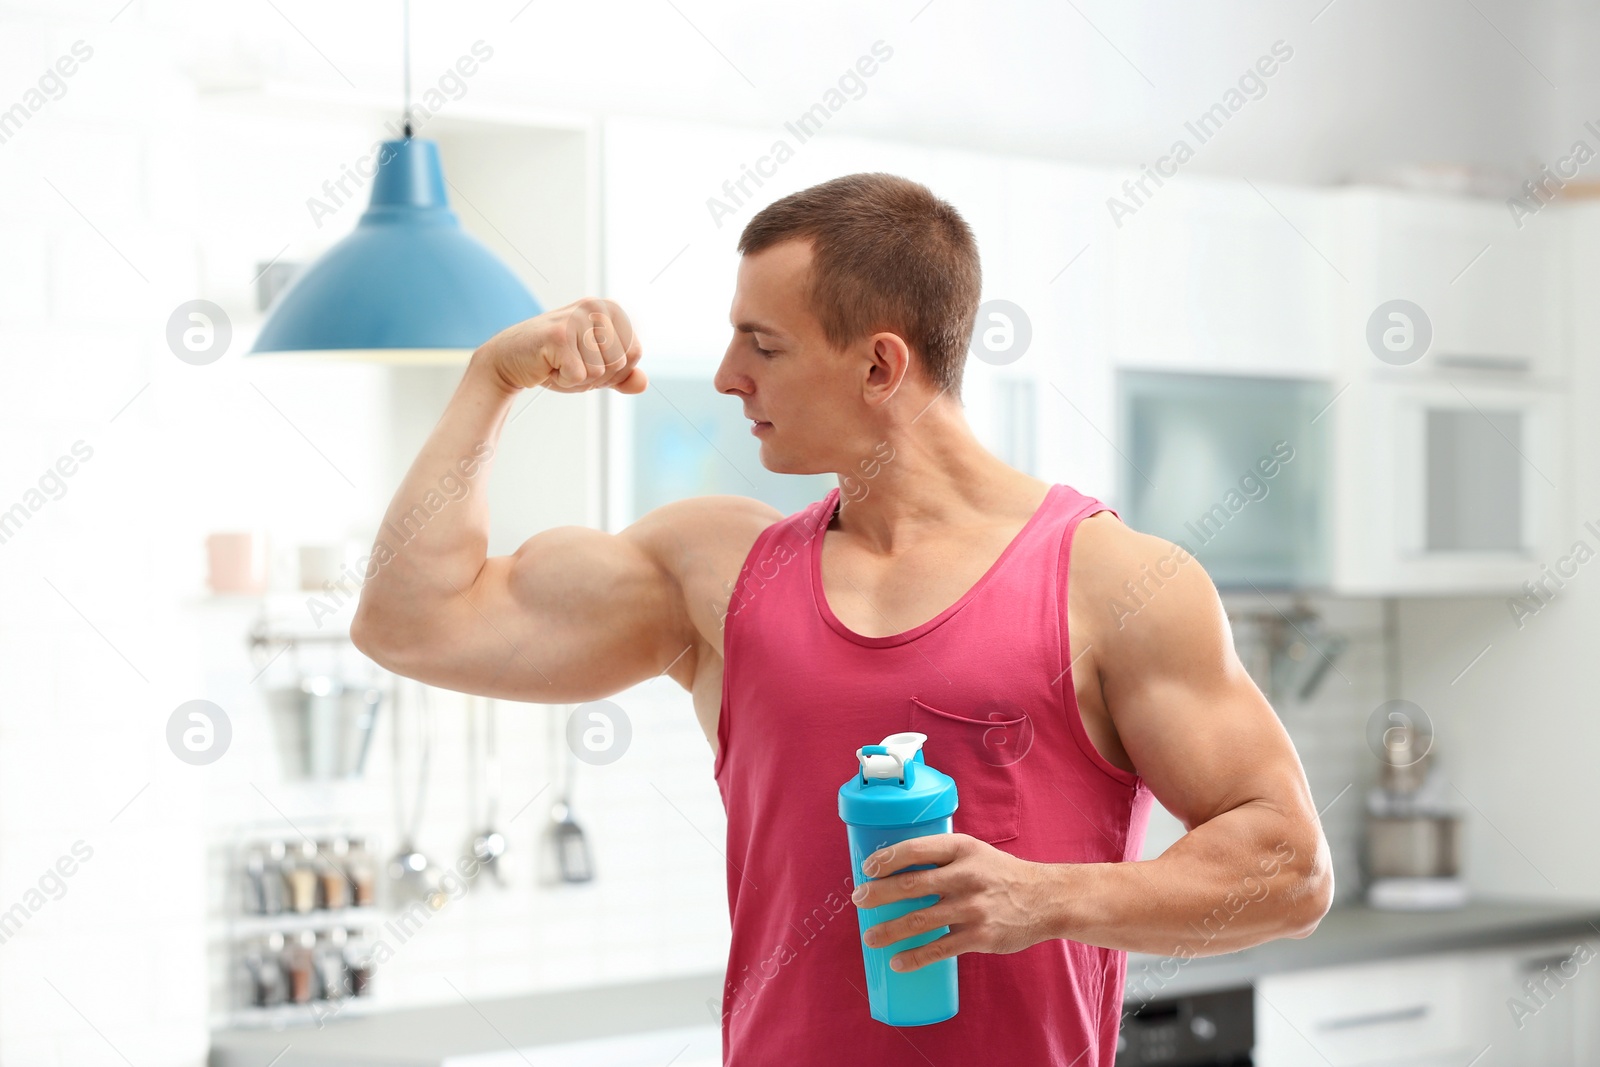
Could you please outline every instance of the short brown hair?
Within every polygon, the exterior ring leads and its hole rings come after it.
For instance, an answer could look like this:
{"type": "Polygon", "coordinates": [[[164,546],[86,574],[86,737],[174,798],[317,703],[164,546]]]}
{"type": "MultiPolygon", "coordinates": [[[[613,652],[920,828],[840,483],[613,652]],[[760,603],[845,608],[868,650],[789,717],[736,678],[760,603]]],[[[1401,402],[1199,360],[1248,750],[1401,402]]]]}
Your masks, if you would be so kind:
{"type": "Polygon", "coordinates": [[[839,348],[875,330],[893,330],[919,354],[933,382],[959,396],[962,374],[981,291],[981,267],[973,232],[955,208],[918,183],[886,173],[861,173],[837,178],[786,196],[759,211],[744,228],[737,247],[740,254],[752,254],[789,239],[809,239],[813,252],[808,297],[831,344],[839,348]]]}

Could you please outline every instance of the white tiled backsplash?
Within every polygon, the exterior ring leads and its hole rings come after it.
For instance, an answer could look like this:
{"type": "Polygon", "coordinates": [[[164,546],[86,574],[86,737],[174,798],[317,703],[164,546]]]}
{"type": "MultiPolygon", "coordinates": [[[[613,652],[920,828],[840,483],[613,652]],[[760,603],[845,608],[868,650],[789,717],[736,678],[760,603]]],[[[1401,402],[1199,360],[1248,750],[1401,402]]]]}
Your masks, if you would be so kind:
{"type": "MultiPolygon", "coordinates": [[[[1383,603],[1379,601],[1312,598],[1308,605],[1324,619],[1329,629],[1348,640],[1348,647],[1334,661],[1309,701],[1301,703],[1293,694],[1280,699],[1275,707],[1300,756],[1332,855],[1337,904],[1358,901],[1362,889],[1360,863],[1366,794],[1376,779],[1377,757],[1367,746],[1366,731],[1369,718],[1391,696],[1386,691],[1383,603]]],[[[1240,626],[1235,636],[1247,664],[1255,663],[1253,637],[1240,626]]],[[[1240,597],[1237,603],[1253,612],[1267,607],[1259,597],[1240,597]]],[[[1441,760],[1449,761],[1449,752],[1438,753],[1441,760]]],[[[1318,655],[1310,652],[1307,665],[1318,655]]],[[[1230,610],[1237,604],[1229,597],[1230,610]]],[[[1313,633],[1312,640],[1325,643],[1313,633]]]]}

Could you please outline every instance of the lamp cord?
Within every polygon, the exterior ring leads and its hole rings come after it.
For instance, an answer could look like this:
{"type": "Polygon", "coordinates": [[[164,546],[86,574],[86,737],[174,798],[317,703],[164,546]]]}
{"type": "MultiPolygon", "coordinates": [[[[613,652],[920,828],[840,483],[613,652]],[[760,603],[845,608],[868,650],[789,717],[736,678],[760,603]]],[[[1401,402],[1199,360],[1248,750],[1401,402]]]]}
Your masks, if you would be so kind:
{"type": "Polygon", "coordinates": [[[410,25],[410,0],[402,0],[403,52],[403,124],[404,136],[408,141],[413,135],[411,99],[410,25]]]}

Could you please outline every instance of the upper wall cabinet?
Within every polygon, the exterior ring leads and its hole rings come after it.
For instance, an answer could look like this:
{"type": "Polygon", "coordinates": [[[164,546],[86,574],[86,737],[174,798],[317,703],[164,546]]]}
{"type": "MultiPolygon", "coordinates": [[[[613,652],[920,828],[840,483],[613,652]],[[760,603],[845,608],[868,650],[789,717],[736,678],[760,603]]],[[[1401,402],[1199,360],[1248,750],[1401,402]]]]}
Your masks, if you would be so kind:
{"type": "MultiPolygon", "coordinates": [[[[1299,457],[1273,490],[1275,503],[1309,524],[1293,558],[1262,572],[1236,567],[1238,578],[1363,595],[1487,594],[1515,590],[1570,543],[1570,418],[1564,386],[1568,357],[1600,336],[1600,314],[1570,295],[1600,266],[1600,209],[1547,208],[1517,227],[1503,203],[1362,188],[1315,190],[1188,175],[1130,198],[1124,173],[825,134],[801,139],[783,125],[764,131],[647,120],[608,122],[603,152],[605,292],[630,309],[653,372],[705,389],[732,336],[727,317],[738,270],[737,235],[758,209],[785,194],[840,175],[881,169],[922,181],[964,213],[978,238],[985,276],[978,328],[1020,340],[1014,353],[978,353],[966,363],[962,400],[973,431],[1004,460],[1045,479],[1069,483],[1120,507],[1188,518],[1210,514],[1262,451],[1232,448],[1245,419],[1203,395],[1155,415],[1142,434],[1118,399],[1115,372],[1217,377],[1230,403],[1266,395],[1319,398],[1307,409],[1262,399],[1259,426],[1293,444],[1299,457]],[[1170,478],[1142,468],[1145,454],[1164,458],[1170,478]]],[[[1271,509],[1252,501],[1252,519],[1213,549],[1246,561],[1271,557],[1271,509]],[[1252,524],[1264,524],[1258,543],[1242,542],[1252,524]]],[[[622,457],[637,403],[614,404],[613,455],[622,457]]],[[[634,476],[624,464],[612,468],[614,501],[634,476]]],[[[681,438],[695,449],[715,436],[697,423],[681,438]]],[[[674,400],[670,418],[693,422],[690,404],[674,400]]],[[[706,447],[706,464],[728,462],[706,447]]],[[[735,412],[736,398],[711,397],[735,412]]]]}
{"type": "Polygon", "coordinates": [[[1561,265],[1567,215],[1555,208],[1525,221],[1520,231],[1502,202],[1350,188],[1329,194],[1340,228],[1336,254],[1347,279],[1336,287],[1337,401],[1328,416],[1337,433],[1334,585],[1348,593],[1470,594],[1515,591],[1570,540],[1569,420],[1563,383],[1566,365],[1568,286],[1561,265]]]}
{"type": "Polygon", "coordinates": [[[1354,341],[1361,367],[1382,367],[1362,342],[1375,313],[1387,324],[1418,331],[1418,367],[1441,373],[1480,371],[1549,380],[1559,379],[1565,371],[1564,294],[1559,252],[1565,212],[1548,208],[1517,223],[1503,202],[1354,187],[1328,194],[1339,227],[1338,261],[1350,281],[1337,287],[1341,335],[1354,341]],[[1387,318],[1379,308],[1399,299],[1420,307],[1423,317],[1410,324],[1387,318]]]}
{"type": "Polygon", "coordinates": [[[1147,181],[1137,203],[1116,177],[1106,187],[1105,209],[1113,264],[1112,332],[1117,363],[1126,367],[1315,378],[1332,369],[1328,297],[1340,274],[1331,257],[1325,199],[1313,190],[1187,176],[1159,187],[1147,181]]]}
{"type": "MultiPolygon", "coordinates": [[[[1121,222],[1115,257],[1113,330],[1118,363],[1129,370],[1199,372],[1210,382],[1229,376],[1325,378],[1327,400],[1279,431],[1288,442],[1328,434],[1325,464],[1296,466],[1297,478],[1331,483],[1332,497],[1307,545],[1326,546],[1327,587],[1349,595],[1488,594],[1515,590],[1570,543],[1570,424],[1564,392],[1568,275],[1582,280],[1586,247],[1562,236],[1572,223],[1554,208],[1516,229],[1502,203],[1364,189],[1312,193],[1243,186],[1246,195],[1196,183],[1194,189],[1167,187],[1121,222]],[[1304,256],[1297,264],[1286,246],[1265,250],[1286,235],[1304,256]],[[1261,226],[1256,209],[1265,207],[1280,229],[1261,226]],[[1577,267],[1563,273],[1563,252],[1577,267]]],[[[1191,399],[1200,431],[1187,449],[1166,449],[1188,461],[1219,450],[1238,426],[1218,405],[1191,399]]],[[[1136,427],[1122,425],[1123,453],[1143,455],[1136,427]]],[[[1161,488],[1151,504],[1165,506],[1176,491],[1155,477],[1161,488]]],[[[1180,484],[1203,496],[1216,476],[1180,484]]],[[[1269,568],[1244,575],[1257,582],[1280,580],[1269,568]]],[[[1297,567],[1294,581],[1323,568],[1297,567]]]]}
{"type": "Polygon", "coordinates": [[[1560,227],[1557,267],[1566,298],[1567,344],[1572,362],[1567,371],[1573,381],[1593,382],[1594,370],[1588,369],[1581,376],[1576,366],[1580,360],[1587,369],[1600,365],[1600,302],[1590,296],[1600,278],[1600,201],[1565,206],[1551,222],[1560,227]]]}
{"type": "Polygon", "coordinates": [[[1571,494],[1565,397],[1553,389],[1495,385],[1461,376],[1456,380],[1353,379],[1327,413],[1340,446],[1334,451],[1334,587],[1352,595],[1513,593],[1572,542],[1567,509],[1571,494]]]}

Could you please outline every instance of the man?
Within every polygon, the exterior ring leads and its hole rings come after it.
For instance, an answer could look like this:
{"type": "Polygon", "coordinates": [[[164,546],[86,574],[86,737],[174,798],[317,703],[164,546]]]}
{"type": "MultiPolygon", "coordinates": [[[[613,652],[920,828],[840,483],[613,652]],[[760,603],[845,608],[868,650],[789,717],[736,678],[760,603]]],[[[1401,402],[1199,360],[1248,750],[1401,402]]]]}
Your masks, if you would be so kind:
{"type": "MultiPolygon", "coordinates": [[[[438,686],[530,702],[600,699],[664,671],[691,693],[728,814],[727,859],[732,938],[722,1021],[727,1064],[1112,1064],[1129,950],[1186,958],[1312,932],[1332,898],[1328,852],[1299,762],[1272,709],[1238,662],[1216,591],[1198,563],[1168,543],[1130,530],[1099,502],[1011,469],[980,446],[963,419],[959,384],[981,290],[977,245],[959,214],[920,185],[889,175],[860,173],[786,196],[754,216],[742,235],[730,341],[714,384],[742,404],[769,470],[838,474],[842,489],[790,518],[750,498],[708,497],[666,504],[616,535],[576,527],[544,530],[509,557],[485,559],[488,513],[482,490],[438,514],[366,583],[352,630],[357,646],[385,667],[438,686]],[[859,747],[903,729],[926,733],[925,760],[955,777],[961,797],[952,832],[886,849],[858,907],[935,894],[937,903],[867,931],[867,944],[886,945],[947,925],[947,935],[897,956],[903,971],[958,953],[960,1011],[946,1022],[896,1029],[870,1018],[850,863],[835,798],[859,747]],[[1158,858],[1138,863],[1148,809],[1158,799],[1189,831],[1158,858]],[[1128,614],[1128,582],[1142,606],[1128,614]]],[[[609,302],[581,301],[510,328],[481,346],[387,514],[398,526],[446,468],[489,451],[520,389],[644,391],[641,349],[622,310],[609,302]]]]}

